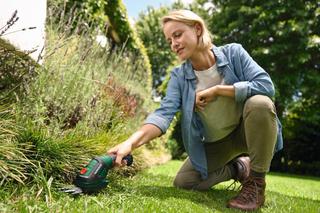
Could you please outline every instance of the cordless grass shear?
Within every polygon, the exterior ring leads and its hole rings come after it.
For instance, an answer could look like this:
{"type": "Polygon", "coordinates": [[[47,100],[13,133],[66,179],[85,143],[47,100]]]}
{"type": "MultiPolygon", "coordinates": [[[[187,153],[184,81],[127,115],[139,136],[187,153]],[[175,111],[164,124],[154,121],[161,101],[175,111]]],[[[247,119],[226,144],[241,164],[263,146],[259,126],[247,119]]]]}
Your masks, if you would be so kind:
{"type": "MultiPolygon", "coordinates": [[[[95,157],[84,167],[79,171],[74,181],[73,180],[74,187],[68,188],[62,188],[62,191],[68,193],[72,195],[89,194],[93,194],[98,192],[105,188],[109,182],[107,179],[108,170],[114,167],[116,157],[115,155],[109,156],[111,155],[102,155],[104,156],[95,157]]],[[[128,155],[123,158],[126,162],[127,167],[128,166],[132,165],[133,161],[133,155],[128,155]]]]}

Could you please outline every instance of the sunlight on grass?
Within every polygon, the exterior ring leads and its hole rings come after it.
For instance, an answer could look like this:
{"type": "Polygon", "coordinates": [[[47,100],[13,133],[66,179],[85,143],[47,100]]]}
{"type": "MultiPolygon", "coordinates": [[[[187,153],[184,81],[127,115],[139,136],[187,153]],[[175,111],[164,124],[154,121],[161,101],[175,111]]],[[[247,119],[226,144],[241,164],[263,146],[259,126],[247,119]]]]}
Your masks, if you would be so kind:
{"type": "MultiPolygon", "coordinates": [[[[143,171],[132,177],[125,178],[114,174],[112,174],[107,178],[111,181],[106,190],[94,196],[89,196],[85,195],[77,198],[74,198],[56,190],[52,190],[52,196],[49,203],[44,197],[36,197],[32,189],[30,193],[26,187],[19,189],[17,193],[8,194],[0,190],[0,212],[7,212],[97,212],[191,212],[241,212],[235,210],[227,209],[225,206],[226,202],[238,192],[225,189],[232,182],[229,181],[218,185],[208,191],[204,192],[191,191],[174,188],[172,185],[173,178],[183,162],[179,161],[171,161],[166,164],[143,171]]],[[[270,173],[267,177],[267,199],[264,207],[258,212],[303,212],[314,213],[319,212],[320,196],[320,180],[319,178],[270,173]]]]}

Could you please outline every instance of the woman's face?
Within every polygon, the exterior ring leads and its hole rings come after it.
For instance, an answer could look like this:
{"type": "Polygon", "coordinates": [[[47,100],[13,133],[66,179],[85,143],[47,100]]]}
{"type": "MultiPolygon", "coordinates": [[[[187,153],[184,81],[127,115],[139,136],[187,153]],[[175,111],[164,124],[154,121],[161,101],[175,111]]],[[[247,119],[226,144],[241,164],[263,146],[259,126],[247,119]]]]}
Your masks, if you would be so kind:
{"type": "Polygon", "coordinates": [[[164,24],[163,29],[163,30],[165,37],[169,44],[171,48],[171,50],[177,54],[180,60],[185,60],[191,58],[197,49],[198,45],[198,38],[201,33],[201,27],[197,25],[193,27],[187,25],[181,22],[175,21],[169,21],[164,24]]]}

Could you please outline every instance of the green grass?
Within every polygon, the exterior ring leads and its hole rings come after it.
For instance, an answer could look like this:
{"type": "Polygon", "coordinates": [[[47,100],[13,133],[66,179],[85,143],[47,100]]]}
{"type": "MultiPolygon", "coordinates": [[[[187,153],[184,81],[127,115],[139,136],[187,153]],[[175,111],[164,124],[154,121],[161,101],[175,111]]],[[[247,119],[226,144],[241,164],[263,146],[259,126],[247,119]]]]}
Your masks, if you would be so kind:
{"type": "MultiPolygon", "coordinates": [[[[0,190],[0,212],[140,212],[237,212],[241,212],[225,208],[226,201],[235,195],[237,191],[227,190],[227,186],[231,184],[231,181],[220,184],[206,192],[201,192],[178,189],[172,187],[172,182],[175,174],[181,165],[181,161],[170,161],[169,163],[143,171],[134,176],[129,178],[117,177],[114,173],[109,175],[110,183],[104,191],[95,196],[83,196],[76,198],[71,197],[55,189],[51,183],[52,179],[42,188],[34,185],[28,188],[27,186],[8,192],[0,190]]],[[[306,212],[311,213],[320,211],[320,178],[270,173],[267,177],[267,197],[265,206],[257,212],[306,212]]]]}

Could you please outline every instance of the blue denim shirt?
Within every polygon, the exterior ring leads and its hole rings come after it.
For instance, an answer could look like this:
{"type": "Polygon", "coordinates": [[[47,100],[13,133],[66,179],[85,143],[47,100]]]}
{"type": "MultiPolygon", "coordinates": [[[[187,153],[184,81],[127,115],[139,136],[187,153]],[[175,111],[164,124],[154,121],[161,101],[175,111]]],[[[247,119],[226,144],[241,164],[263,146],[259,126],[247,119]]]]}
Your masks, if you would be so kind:
{"type": "MultiPolygon", "coordinates": [[[[196,78],[190,61],[186,60],[181,66],[175,68],[171,73],[171,77],[168,84],[165,98],[162,100],[161,105],[157,110],[149,115],[145,121],[145,124],[152,124],[161,129],[162,133],[166,132],[177,111],[181,110],[182,114],[181,119],[182,137],[185,148],[195,169],[200,172],[202,178],[206,179],[208,175],[206,157],[204,147],[204,130],[200,119],[198,115],[194,110],[195,100],[196,78]]],[[[243,47],[239,44],[232,43],[219,47],[213,46],[212,50],[215,56],[219,74],[223,77],[226,85],[233,85],[235,89],[235,101],[243,103],[251,96],[259,94],[273,97],[275,92],[274,87],[269,75],[253,60],[243,47]]],[[[283,146],[282,135],[282,129],[278,118],[278,136],[275,151],[281,150],[283,146]]]]}

